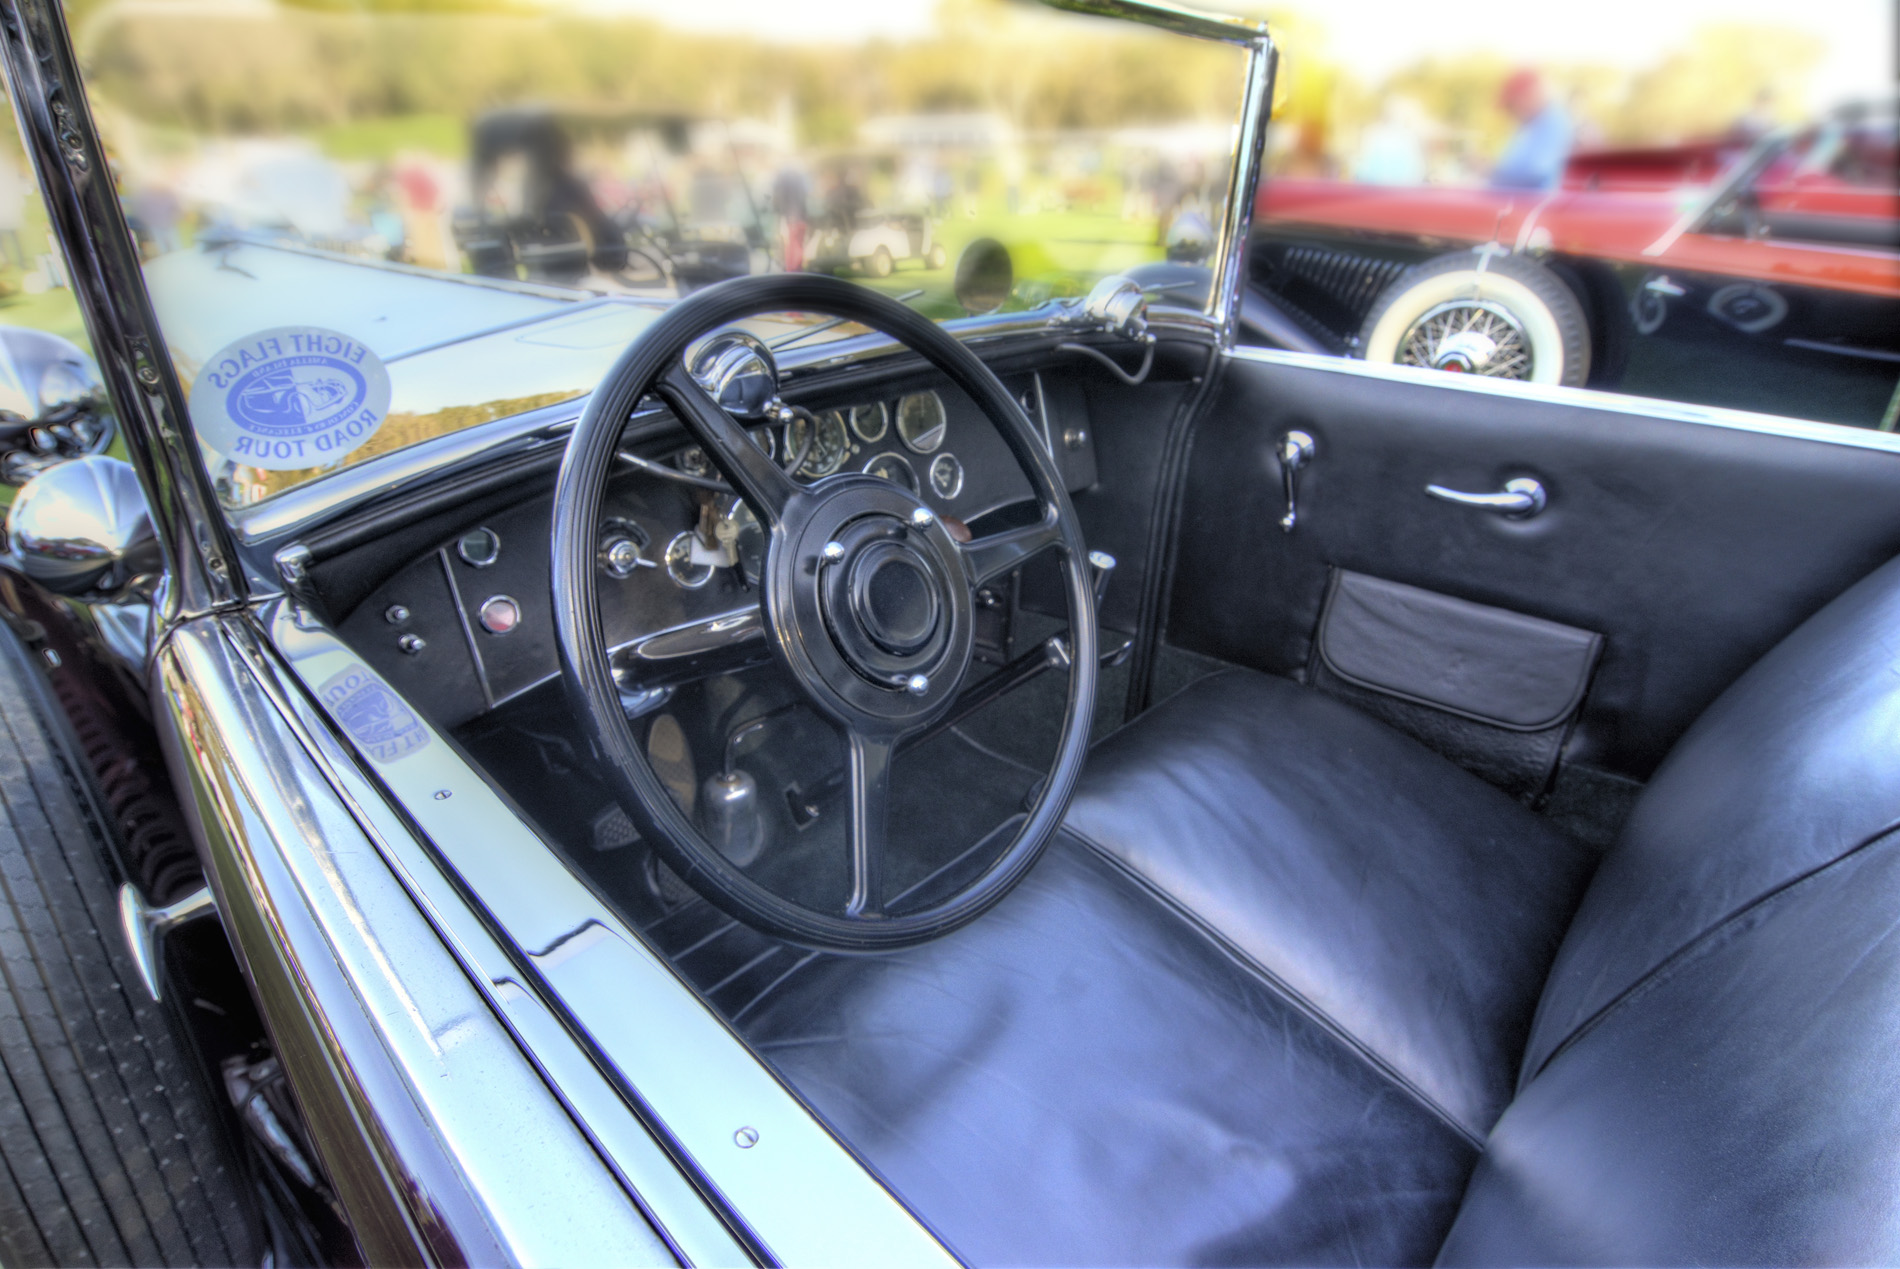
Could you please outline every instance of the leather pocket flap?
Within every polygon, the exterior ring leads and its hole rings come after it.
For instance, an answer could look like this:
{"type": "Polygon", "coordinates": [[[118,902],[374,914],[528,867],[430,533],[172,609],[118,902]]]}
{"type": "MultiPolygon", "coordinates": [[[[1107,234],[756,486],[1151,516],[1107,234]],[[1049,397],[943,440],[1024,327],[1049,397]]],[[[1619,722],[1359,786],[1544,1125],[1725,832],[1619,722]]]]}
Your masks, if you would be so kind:
{"type": "Polygon", "coordinates": [[[1601,647],[1602,635],[1508,610],[1469,602],[1429,590],[1336,569],[1320,624],[1318,647],[1326,666],[1348,682],[1513,730],[1540,730],[1568,718],[1580,702],[1601,647]]]}

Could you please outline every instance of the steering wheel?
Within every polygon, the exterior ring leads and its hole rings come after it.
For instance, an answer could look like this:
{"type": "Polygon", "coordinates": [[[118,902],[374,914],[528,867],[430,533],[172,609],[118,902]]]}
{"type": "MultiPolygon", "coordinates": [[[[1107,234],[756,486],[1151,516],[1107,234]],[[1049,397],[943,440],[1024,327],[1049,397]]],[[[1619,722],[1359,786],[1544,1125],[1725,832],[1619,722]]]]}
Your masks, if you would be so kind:
{"type": "Polygon", "coordinates": [[[554,612],[565,687],[594,757],[616,798],[643,836],[684,881],[735,919],[786,940],[824,949],[861,952],[912,945],[950,932],[985,912],[1025,876],[1053,835],[1071,796],[1085,753],[1095,688],[1097,631],[1084,543],[1064,485],[1043,440],[1006,389],[974,354],[930,320],[875,292],[825,275],[790,274],[733,279],[676,303],[624,351],[596,388],[572,436],[557,480],[552,531],[554,612]],[[844,733],[847,752],[849,887],[834,910],[794,901],[762,885],[712,846],[661,781],[629,725],[611,669],[597,602],[598,538],[603,499],[623,429],[636,406],[653,394],[663,401],[759,520],[767,539],[759,584],[762,626],[773,656],[812,708],[844,733]],[[773,461],[687,368],[682,356],[700,339],[743,317],[785,311],[823,313],[883,331],[922,357],[976,403],[1004,438],[1030,485],[1038,514],[1032,523],[961,542],[917,494],[875,475],[842,472],[803,486],[773,461]],[[1063,726],[1052,764],[1026,816],[981,874],[922,906],[906,907],[884,887],[891,766],[897,747],[953,710],[973,660],[975,592],[1047,550],[1061,562],[1071,632],[1063,726]]]}

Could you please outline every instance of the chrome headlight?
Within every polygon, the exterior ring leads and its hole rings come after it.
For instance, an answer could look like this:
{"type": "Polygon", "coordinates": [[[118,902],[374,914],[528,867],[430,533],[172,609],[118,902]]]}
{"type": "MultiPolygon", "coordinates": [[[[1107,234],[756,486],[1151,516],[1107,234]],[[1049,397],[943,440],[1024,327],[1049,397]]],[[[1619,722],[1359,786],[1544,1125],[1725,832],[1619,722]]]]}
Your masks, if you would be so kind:
{"type": "Polygon", "coordinates": [[[97,383],[86,367],[72,362],[56,361],[47,366],[38,386],[38,400],[42,418],[70,409],[83,408],[91,403],[96,393],[97,383]]]}

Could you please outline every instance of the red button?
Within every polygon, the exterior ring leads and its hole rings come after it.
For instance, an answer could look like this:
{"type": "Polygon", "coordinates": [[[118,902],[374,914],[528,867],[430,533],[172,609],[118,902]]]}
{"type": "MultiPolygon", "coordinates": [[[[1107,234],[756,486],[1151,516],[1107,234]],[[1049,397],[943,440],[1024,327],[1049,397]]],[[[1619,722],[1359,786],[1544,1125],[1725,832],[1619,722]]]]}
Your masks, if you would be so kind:
{"type": "Polygon", "coordinates": [[[518,626],[520,619],[520,610],[516,601],[506,596],[496,596],[485,601],[479,611],[479,621],[484,630],[493,635],[507,634],[518,626]]]}

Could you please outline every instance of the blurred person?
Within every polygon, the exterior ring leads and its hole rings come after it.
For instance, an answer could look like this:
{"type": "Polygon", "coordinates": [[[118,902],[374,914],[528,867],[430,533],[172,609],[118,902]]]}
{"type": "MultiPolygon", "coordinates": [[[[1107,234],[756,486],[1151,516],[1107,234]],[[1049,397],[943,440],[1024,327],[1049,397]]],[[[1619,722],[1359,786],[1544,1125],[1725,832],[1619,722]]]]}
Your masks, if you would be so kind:
{"type": "Polygon", "coordinates": [[[775,175],[771,190],[771,204],[776,220],[783,269],[789,272],[801,271],[804,266],[808,220],[809,183],[802,169],[794,163],[787,162],[775,175]]]}
{"type": "Polygon", "coordinates": [[[1156,160],[1152,184],[1157,224],[1155,241],[1158,245],[1165,244],[1169,227],[1178,209],[1184,194],[1184,187],[1179,174],[1172,161],[1165,157],[1156,160]]]}
{"type": "Polygon", "coordinates": [[[1518,121],[1518,127],[1492,171],[1489,183],[1495,188],[1555,189],[1559,184],[1574,141],[1574,130],[1568,111],[1548,92],[1540,74],[1529,68],[1517,70],[1505,80],[1499,95],[1499,106],[1518,121]]]}
{"type": "Polygon", "coordinates": [[[1573,124],[1572,153],[1600,148],[1607,144],[1606,134],[1587,109],[1586,93],[1579,87],[1572,90],[1568,99],[1568,111],[1573,124]]]}
{"type": "Polygon", "coordinates": [[[1415,185],[1425,183],[1427,173],[1422,109],[1414,99],[1403,95],[1393,95],[1384,102],[1379,120],[1365,130],[1359,151],[1351,170],[1351,179],[1361,183],[1380,185],[1415,185]]]}
{"type": "Polygon", "coordinates": [[[170,181],[162,176],[154,175],[136,189],[128,201],[128,214],[136,234],[153,254],[164,254],[178,249],[181,244],[178,228],[183,214],[183,206],[170,181]]]}
{"type": "Polygon", "coordinates": [[[1296,121],[1292,130],[1293,141],[1285,152],[1278,174],[1289,179],[1331,180],[1338,176],[1338,163],[1328,151],[1328,132],[1324,122],[1312,118],[1296,121]]]}
{"type": "Polygon", "coordinates": [[[0,159],[0,254],[4,255],[5,262],[13,267],[25,269],[27,261],[19,234],[24,225],[25,202],[30,184],[14,161],[0,159]]]}
{"type": "Polygon", "coordinates": [[[440,225],[441,198],[439,185],[424,162],[409,156],[394,171],[394,185],[401,224],[400,242],[404,261],[425,268],[441,270],[447,268],[446,240],[440,225]]]}
{"type": "Polygon", "coordinates": [[[856,229],[860,214],[869,207],[869,200],[862,186],[860,174],[854,169],[841,166],[832,170],[824,201],[825,216],[830,227],[847,236],[856,229]]]}
{"type": "Polygon", "coordinates": [[[1752,144],[1773,130],[1776,125],[1774,110],[1774,94],[1772,88],[1763,85],[1754,95],[1750,105],[1733,123],[1728,130],[1726,139],[1743,144],[1752,144]]]}
{"type": "Polygon", "coordinates": [[[364,212],[373,236],[386,258],[397,261],[404,260],[404,224],[397,184],[393,169],[387,162],[382,162],[372,170],[363,195],[364,212]]]}

